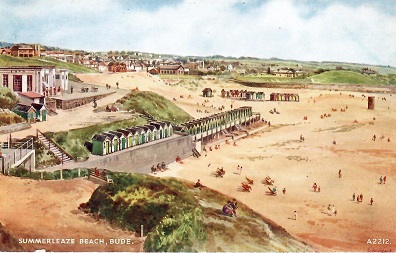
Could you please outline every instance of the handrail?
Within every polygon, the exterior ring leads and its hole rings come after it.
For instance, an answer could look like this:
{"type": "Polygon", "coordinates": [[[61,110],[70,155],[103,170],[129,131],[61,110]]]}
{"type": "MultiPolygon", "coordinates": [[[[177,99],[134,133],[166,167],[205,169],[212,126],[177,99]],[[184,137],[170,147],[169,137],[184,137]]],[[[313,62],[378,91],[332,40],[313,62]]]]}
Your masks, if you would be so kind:
{"type": "Polygon", "coordinates": [[[38,138],[38,133],[40,133],[42,135],[50,142],[54,145],[60,150],[67,156],[71,159],[74,160],[76,159],[66,151],[60,146],[56,143],[50,138],[49,138],[42,133],[39,129],[35,129],[37,130],[37,136],[38,138]]]}

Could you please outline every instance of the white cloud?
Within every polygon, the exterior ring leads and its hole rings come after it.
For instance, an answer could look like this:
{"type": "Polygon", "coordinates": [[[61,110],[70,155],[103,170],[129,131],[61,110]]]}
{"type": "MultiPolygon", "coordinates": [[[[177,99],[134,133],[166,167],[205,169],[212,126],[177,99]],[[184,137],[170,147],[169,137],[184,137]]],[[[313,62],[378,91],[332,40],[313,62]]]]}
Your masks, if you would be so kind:
{"type": "Polygon", "coordinates": [[[207,55],[220,54],[228,56],[253,56],[266,58],[273,57],[302,60],[330,61],[342,61],[391,65],[396,67],[396,18],[391,11],[384,12],[376,6],[365,3],[358,6],[347,5],[339,1],[319,8],[315,6],[315,12],[310,13],[304,5],[295,1],[268,1],[254,8],[243,9],[244,4],[258,4],[254,1],[229,0],[215,1],[202,1],[188,0],[176,5],[164,5],[153,10],[137,8],[125,8],[121,1],[103,0],[93,2],[72,0],[57,1],[42,0],[29,2],[24,6],[3,4],[0,8],[0,14],[7,8],[7,18],[0,15],[0,22],[8,27],[0,27],[0,40],[14,42],[38,42],[43,44],[75,49],[96,50],[133,50],[186,55],[207,55]]]}

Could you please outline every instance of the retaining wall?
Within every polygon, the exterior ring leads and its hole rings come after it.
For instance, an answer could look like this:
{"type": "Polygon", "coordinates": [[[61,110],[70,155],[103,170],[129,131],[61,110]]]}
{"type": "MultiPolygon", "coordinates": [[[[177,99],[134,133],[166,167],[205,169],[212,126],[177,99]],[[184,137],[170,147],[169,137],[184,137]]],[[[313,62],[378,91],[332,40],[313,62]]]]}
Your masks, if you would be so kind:
{"type": "Polygon", "coordinates": [[[87,161],[86,165],[90,167],[96,167],[103,169],[120,172],[141,173],[147,173],[151,172],[151,166],[164,162],[168,164],[175,161],[176,157],[186,158],[192,155],[192,150],[195,146],[191,136],[178,136],[180,137],[170,139],[159,143],[152,143],[152,145],[143,145],[136,148],[128,149],[109,155],[105,156],[95,161],[87,161]]]}
{"type": "Polygon", "coordinates": [[[25,122],[21,123],[19,123],[6,126],[4,126],[0,127],[0,134],[6,134],[23,130],[31,128],[31,125],[29,123],[25,122]]]}

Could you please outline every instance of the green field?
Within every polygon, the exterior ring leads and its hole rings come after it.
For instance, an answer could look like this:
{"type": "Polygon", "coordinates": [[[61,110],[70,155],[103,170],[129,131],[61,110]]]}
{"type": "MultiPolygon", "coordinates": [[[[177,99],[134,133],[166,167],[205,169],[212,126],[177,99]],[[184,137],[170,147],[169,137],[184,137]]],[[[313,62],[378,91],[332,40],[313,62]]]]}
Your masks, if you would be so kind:
{"type": "Polygon", "coordinates": [[[59,132],[50,132],[45,135],[51,138],[71,155],[75,158],[79,157],[86,158],[91,153],[85,148],[84,143],[92,141],[92,136],[95,134],[113,130],[132,127],[138,125],[142,125],[147,123],[146,119],[139,118],[131,119],[108,123],[103,124],[99,124],[87,127],[65,131],[59,132]]]}
{"type": "Polygon", "coordinates": [[[317,75],[311,76],[312,83],[327,84],[361,84],[378,85],[383,84],[373,78],[369,76],[354,72],[350,71],[328,71],[317,75]]]}
{"type": "Polygon", "coordinates": [[[97,72],[96,70],[77,64],[64,62],[54,59],[47,57],[39,57],[41,58],[35,57],[26,58],[20,57],[15,57],[7,55],[0,55],[0,67],[23,66],[56,66],[57,68],[61,68],[68,69],[69,72],[74,73],[88,73],[97,72]]]}
{"type": "Polygon", "coordinates": [[[279,77],[268,75],[264,75],[256,74],[258,75],[253,75],[235,76],[234,79],[238,81],[244,82],[257,83],[293,83],[293,84],[297,83],[306,84],[310,82],[312,80],[305,78],[299,78],[301,77],[295,78],[291,78],[279,77]]]}
{"type": "Polygon", "coordinates": [[[169,121],[175,124],[179,124],[187,121],[191,119],[192,117],[176,105],[169,100],[164,97],[153,92],[145,91],[132,91],[127,95],[116,102],[122,103],[126,110],[135,110],[135,112],[144,114],[147,113],[153,116],[156,120],[169,121]]]}

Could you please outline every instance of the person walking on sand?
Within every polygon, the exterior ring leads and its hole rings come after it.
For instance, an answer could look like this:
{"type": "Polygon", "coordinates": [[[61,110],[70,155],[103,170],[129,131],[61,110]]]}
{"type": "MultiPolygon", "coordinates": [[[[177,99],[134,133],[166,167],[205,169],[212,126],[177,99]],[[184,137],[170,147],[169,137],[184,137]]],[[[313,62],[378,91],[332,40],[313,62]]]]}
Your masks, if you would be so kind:
{"type": "Polygon", "coordinates": [[[320,194],[321,189],[319,185],[318,187],[318,191],[320,194]]]}
{"type": "Polygon", "coordinates": [[[360,202],[364,201],[363,200],[363,194],[360,194],[360,202]]]}
{"type": "Polygon", "coordinates": [[[336,206],[332,205],[332,214],[336,213],[335,212],[335,207],[336,206]]]}
{"type": "Polygon", "coordinates": [[[381,175],[380,177],[379,181],[380,179],[380,183],[381,185],[383,181],[383,177],[381,175]]]}
{"type": "Polygon", "coordinates": [[[312,187],[314,189],[314,193],[315,191],[316,193],[317,185],[315,182],[312,187]]]}
{"type": "Polygon", "coordinates": [[[358,195],[356,199],[357,203],[361,202],[360,201],[360,196],[358,195]]]}
{"type": "Polygon", "coordinates": [[[355,201],[356,196],[354,192],[352,197],[353,201],[355,201]]]}
{"type": "Polygon", "coordinates": [[[297,220],[297,211],[294,211],[294,220],[297,220]]]}
{"type": "Polygon", "coordinates": [[[340,179],[342,175],[341,168],[338,173],[339,177],[340,179]]]}
{"type": "Polygon", "coordinates": [[[374,204],[373,203],[373,198],[371,198],[370,201],[370,205],[374,204]]]}
{"type": "Polygon", "coordinates": [[[383,178],[383,182],[385,185],[386,181],[386,176],[384,176],[383,178]]]}
{"type": "Polygon", "coordinates": [[[284,193],[282,194],[286,194],[286,188],[283,188],[282,192],[284,193]]]}
{"type": "Polygon", "coordinates": [[[242,170],[242,166],[241,166],[239,171],[239,175],[241,175],[242,170]]]}
{"type": "Polygon", "coordinates": [[[331,216],[331,205],[329,204],[327,208],[329,216],[330,214],[331,216]]]}

